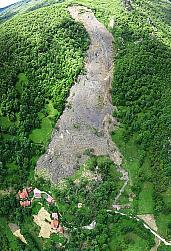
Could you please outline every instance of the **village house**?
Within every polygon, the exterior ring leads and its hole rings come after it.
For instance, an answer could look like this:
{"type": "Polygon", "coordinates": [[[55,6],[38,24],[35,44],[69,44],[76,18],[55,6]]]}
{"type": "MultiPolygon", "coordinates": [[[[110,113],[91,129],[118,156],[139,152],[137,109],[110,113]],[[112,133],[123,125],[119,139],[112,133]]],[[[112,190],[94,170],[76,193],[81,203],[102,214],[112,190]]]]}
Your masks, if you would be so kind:
{"type": "Polygon", "coordinates": [[[46,200],[48,203],[49,204],[55,203],[54,202],[54,200],[49,194],[46,198],[46,200]]]}
{"type": "Polygon", "coordinates": [[[26,207],[30,206],[31,202],[28,200],[24,201],[20,201],[20,205],[25,208],[26,207]]]}
{"type": "Polygon", "coordinates": [[[51,222],[51,228],[55,230],[57,230],[57,229],[59,226],[59,221],[55,219],[54,218],[51,222]]]}
{"type": "Polygon", "coordinates": [[[57,227],[57,232],[60,232],[58,233],[64,234],[64,229],[60,224],[58,228],[57,227]]]}
{"type": "Polygon", "coordinates": [[[20,199],[24,199],[23,200],[28,198],[28,194],[27,189],[23,189],[22,191],[19,190],[18,194],[20,199]]]}
{"type": "Polygon", "coordinates": [[[33,190],[34,194],[34,198],[39,199],[41,198],[41,191],[38,189],[36,188],[33,190]]]}
{"type": "Polygon", "coordinates": [[[58,217],[58,213],[52,213],[51,217],[53,218],[51,219],[57,219],[58,221],[59,215],[58,217]]]}

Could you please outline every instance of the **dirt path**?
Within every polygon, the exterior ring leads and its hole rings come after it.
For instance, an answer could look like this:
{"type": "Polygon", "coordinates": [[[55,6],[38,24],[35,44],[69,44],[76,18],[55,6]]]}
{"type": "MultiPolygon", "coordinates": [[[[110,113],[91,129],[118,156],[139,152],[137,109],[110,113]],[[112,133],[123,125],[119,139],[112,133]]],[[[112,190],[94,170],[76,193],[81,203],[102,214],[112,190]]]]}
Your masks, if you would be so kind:
{"type": "MultiPolygon", "coordinates": [[[[38,172],[43,172],[49,176],[53,182],[57,183],[60,179],[73,174],[75,170],[89,158],[87,149],[91,150],[96,155],[108,155],[119,167],[121,163],[121,155],[111,139],[110,133],[117,121],[112,116],[112,112],[114,108],[111,101],[111,85],[113,70],[113,45],[112,47],[113,37],[107,30],[95,17],[91,10],[81,6],[73,6],[68,9],[72,17],[77,21],[82,22],[90,36],[91,44],[87,52],[87,55],[85,67],[85,75],[79,75],[77,82],[71,89],[65,110],[58,121],[52,135],[51,141],[45,154],[38,160],[36,168],[38,172]]],[[[124,173],[125,178],[128,182],[128,175],[124,173]]],[[[119,169],[122,173],[126,171],[119,169]]]]}

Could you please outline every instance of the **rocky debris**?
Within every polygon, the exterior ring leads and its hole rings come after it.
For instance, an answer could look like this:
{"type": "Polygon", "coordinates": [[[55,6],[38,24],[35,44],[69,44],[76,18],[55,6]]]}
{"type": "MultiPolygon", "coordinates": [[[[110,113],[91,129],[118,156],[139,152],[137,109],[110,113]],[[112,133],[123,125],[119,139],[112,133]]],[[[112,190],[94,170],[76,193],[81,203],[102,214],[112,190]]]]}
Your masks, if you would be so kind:
{"type": "Polygon", "coordinates": [[[66,107],[55,127],[59,130],[54,129],[52,136],[51,141],[45,154],[41,156],[37,163],[36,169],[38,174],[43,172],[48,174],[52,182],[57,183],[63,178],[72,174],[89,158],[89,154],[85,154],[85,150],[93,150],[93,154],[98,156],[103,155],[109,156],[117,165],[121,165],[121,155],[111,139],[110,135],[110,131],[113,130],[118,121],[111,116],[114,109],[111,99],[111,86],[113,70],[113,51],[112,47],[113,37],[107,30],[95,17],[91,10],[81,6],[73,6],[68,8],[71,15],[76,21],[82,22],[90,36],[91,43],[87,52],[87,56],[85,66],[85,75],[80,75],[72,88],[71,88],[66,107]]]}

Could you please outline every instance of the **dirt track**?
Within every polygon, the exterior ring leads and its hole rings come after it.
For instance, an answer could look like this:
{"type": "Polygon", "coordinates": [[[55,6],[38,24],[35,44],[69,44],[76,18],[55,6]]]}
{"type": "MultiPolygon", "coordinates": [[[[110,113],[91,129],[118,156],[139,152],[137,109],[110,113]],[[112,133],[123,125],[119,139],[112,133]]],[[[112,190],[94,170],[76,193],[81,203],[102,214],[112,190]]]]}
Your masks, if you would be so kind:
{"type": "Polygon", "coordinates": [[[45,154],[38,160],[36,168],[38,172],[43,172],[49,176],[54,183],[56,183],[62,178],[70,175],[82,164],[89,158],[87,149],[91,150],[96,155],[109,155],[112,160],[119,166],[121,163],[121,156],[116,147],[113,143],[110,137],[110,133],[117,121],[112,116],[112,112],[114,109],[111,102],[111,85],[113,70],[113,48],[112,44],[113,40],[112,36],[102,24],[97,20],[92,12],[85,7],[77,6],[68,7],[71,15],[76,21],[82,22],[90,36],[91,44],[87,52],[87,55],[85,67],[85,75],[80,75],[77,81],[71,89],[67,102],[66,108],[57,123],[52,135],[51,141],[45,154]]]}

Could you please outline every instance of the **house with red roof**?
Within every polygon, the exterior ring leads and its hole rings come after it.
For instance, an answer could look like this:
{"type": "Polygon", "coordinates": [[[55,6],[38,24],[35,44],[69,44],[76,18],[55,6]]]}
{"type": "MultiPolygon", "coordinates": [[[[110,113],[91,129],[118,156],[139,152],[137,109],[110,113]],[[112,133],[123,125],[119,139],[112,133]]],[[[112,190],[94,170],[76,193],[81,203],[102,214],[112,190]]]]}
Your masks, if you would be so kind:
{"type": "Polygon", "coordinates": [[[20,201],[20,205],[25,208],[26,207],[30,206],[31,202],[28,200],[24,201],[20,201]]]}
{"type": "Polygon", "coordinates": [[[55,219],[51,221],[51,228],[55,230],[59,227],[59,221],[55,219]]]}
{"type": "Polygon", "coordinates": [[[22,199],[27,199],[28,198],[28,194],[27,189],[23,189],[22,191],[19,190],[18,194],[21,200],[22,199]]]}

